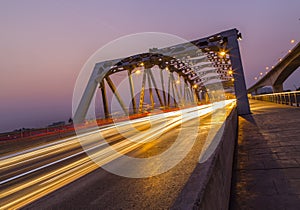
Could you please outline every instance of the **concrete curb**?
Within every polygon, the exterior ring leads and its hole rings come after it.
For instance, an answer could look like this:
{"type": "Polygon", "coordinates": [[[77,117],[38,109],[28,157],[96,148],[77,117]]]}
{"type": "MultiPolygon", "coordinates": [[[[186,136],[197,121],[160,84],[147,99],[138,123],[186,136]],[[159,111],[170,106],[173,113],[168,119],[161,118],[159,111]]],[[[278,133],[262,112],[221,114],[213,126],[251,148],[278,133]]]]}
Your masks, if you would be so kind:
{"type": "Polygon", "coordinates": [[[238,121],[237,110],[235,107],[229,115],[224,123],[225,123],[225,128],[220,142],[212,156],[205,162],[197,165],[188,181],[181,192],[171,209],[229,209],[230,193],[234,150],[237,134],[237,129],[238,121]]]}

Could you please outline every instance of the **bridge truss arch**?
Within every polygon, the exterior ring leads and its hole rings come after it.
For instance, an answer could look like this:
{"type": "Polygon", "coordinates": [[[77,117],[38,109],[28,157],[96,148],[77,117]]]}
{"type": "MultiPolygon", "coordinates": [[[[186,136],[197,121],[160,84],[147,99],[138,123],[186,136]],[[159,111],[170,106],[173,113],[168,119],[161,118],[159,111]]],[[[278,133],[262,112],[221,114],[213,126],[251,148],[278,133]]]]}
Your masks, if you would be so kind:
{"type": "Polygon", "coordinates": [[[223,100],[228,96],[224,93],[236,94],[238,101],[238,109],[241,114],[250,112],[247,97],[245,100],[246,95],[244,78],[237,41],[238,31],[234,29],[205,38],[161,49],[153,48],[146,53],[142,53],[118,59],[100,62],[96,64],[77,107],[73,113],[73,118],[75,122],[81,122],[85,120],[87,113],[95,95],[97,88],[100,87],[103,110],[105,118],[110,118],[115,112],[110,99],[113,97],[125,115],[138,114],[143,113],[148,109],[158,109],[162,110],[193,105],[221,100],[223,100]]]}

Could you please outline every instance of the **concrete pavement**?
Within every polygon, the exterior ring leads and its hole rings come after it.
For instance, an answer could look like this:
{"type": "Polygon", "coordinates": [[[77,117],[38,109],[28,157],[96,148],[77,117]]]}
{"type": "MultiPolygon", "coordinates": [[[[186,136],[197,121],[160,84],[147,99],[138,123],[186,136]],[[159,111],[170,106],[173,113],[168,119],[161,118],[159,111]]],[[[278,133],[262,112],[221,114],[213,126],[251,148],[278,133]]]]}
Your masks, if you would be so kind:
{"type": "Polygon", "coordinates": [[[298,108],[268,102],[256,101],[250,101],[252,115],[239,117],[239,132],[237,150],[233,176],[231,200],[230,209],[300,209],[300,109],[298,108]]]}

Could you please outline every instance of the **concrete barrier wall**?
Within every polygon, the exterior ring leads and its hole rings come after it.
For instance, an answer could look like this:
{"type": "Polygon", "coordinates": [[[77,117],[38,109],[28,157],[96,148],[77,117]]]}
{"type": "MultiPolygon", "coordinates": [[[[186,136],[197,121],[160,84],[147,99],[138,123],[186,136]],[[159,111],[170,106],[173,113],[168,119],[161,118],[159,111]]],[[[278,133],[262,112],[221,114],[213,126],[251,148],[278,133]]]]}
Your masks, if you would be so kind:
{"type": "Polygon", "coordinates": [[[172,209],[200,209],[211,210],[228,209],[229,205],[233,161],[235,142],[236,142],[237,134],[238,117],[236,108],[232,110],[232,111],[225,122],[225,128],[220,143],[213,154],[205,163],[199,164],[196,167],[190,178],[178,197],[173,206],[172,209]]]}

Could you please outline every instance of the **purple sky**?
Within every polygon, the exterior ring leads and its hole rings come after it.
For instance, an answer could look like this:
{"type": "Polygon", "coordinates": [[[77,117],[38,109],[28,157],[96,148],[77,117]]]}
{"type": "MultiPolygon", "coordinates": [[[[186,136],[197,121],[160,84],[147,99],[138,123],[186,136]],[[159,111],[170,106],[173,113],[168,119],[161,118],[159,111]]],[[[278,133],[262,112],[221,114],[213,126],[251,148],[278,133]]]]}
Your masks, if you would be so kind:
{"type": "MultiPolygon", "coordinates": [[[[99,48],[105,44],[121,36],[139,32],[163,32],[173,34],[188,40],[199,38],[232,28],[237,28],[243,33],[243,39],[240,43],[245,74],[248,86],[254,83],[254,78],[268,66],[275,65],[279,58],[285,55],[289,49],[295,46],[289,40],[294,39],[298,42],[300,38],[300,0],[285,1],[281,0],[223,1],[192,1],[159,0],[143,1],[139,0],[101,1],[83,0],[79,1],[33,0],[20,1],[14,0],[0,0],[0,6],[0,132],[22,127],[29,127],[44,126],[54,121],[66,120],[71,116],[72,98],[73,88],[78,74],[86,60],[99,48]]],[[[300,86],[299,70],[289,81],[286,87],[300,86]]]]}

